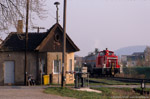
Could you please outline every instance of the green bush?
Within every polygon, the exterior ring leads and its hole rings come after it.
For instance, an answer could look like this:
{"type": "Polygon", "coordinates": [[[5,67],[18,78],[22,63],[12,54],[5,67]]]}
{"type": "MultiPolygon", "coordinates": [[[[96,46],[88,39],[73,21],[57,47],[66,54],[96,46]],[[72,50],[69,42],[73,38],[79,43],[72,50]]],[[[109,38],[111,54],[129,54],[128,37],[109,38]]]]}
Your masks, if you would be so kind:
{"type": "Polygon", "coordinates": [[[124,74],[133,75],[139,76],[140,75],[144,75],[146,79],[147,78],[150,78],[149,74],[150,76],[150,67],[125,67],[127,68],[123,68],[123,72],[124,74]]]}

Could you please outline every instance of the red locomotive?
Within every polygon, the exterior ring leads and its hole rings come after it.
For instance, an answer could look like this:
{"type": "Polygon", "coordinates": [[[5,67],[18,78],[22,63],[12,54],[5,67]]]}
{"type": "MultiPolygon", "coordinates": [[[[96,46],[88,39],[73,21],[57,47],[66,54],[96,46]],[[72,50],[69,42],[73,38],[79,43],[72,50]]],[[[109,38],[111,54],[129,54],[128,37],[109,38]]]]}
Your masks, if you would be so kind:
{"type": "Polygon", "coordinates": [[[113,75],[113,77],[116,73],[120,73],[120,65],[118,63],[118,56],[115,55],[113,51],[110,51],[106,48],[107,49],[94,54],[86,56],[85,58],[84,56],[84,65],[88,67],[88,71],[91,75],[95,74],[104,75],[113,75]]]}

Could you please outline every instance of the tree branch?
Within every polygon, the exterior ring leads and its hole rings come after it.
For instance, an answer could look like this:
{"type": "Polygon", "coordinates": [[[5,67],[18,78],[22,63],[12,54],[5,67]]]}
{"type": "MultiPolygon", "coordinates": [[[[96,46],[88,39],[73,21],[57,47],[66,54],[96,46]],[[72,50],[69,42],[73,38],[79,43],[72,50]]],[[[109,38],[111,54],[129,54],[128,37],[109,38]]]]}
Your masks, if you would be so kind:
{"type": "Polygon", "coordinates": [[[19,15],[23,18],[23,16],[16,5],[10,0],[8,0],[16,9],[17,10],[19,15]]]}
{"type": "Polygon", "coordinates": [[[1,3],[0,4],[1,6],[7,8],[6,6],[1,3]]]}

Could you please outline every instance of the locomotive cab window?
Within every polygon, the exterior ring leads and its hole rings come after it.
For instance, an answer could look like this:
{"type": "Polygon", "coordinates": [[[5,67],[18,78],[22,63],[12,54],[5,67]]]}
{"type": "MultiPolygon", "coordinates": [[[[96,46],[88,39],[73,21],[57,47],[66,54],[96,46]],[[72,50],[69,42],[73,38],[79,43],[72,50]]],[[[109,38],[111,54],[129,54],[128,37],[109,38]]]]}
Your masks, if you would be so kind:
{"type": "Polygon", "coordinates": [[[104,52],[102,52],[101,51],[100,56],[104,56],[104,52]]]}
{"type": "Polygon", "coordinates": [[[111,56],[113,53],[110,52],[109,55],[111,56]]]}

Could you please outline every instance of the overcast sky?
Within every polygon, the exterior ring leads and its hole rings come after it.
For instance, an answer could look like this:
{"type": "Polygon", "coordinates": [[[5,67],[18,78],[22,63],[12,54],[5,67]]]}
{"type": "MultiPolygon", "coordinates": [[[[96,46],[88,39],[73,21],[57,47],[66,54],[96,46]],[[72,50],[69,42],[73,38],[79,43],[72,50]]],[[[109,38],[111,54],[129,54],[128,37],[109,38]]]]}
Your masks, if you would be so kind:
{"type": "MultiPolygon", "coordinates": [[[[150,45],[150,0],[67,0],[67,33],[78,47],[79,47],[81,51],[76,53],[78,55],[83,56],[87,55],[88,52],[92,51],[96,48],[98,48],[101,50],[105,49],[106,47],[111,50],[116,50],[120,48],[129,46],[138,45],[150,45]]],[[[49,28],[56,22],[55,17],[56,15],[55,10],[56,12],[56,7],[55,7],[53,2],[58,1],[61,3],[59,7],[60,22],[61,26],[63,22],[63,0],[47,0],[46,5],[46,9],[48,10],[47,19],[46,19],[42,21],[38,21],[36,25],[44,27],[48,29],[49,28]]]]}

